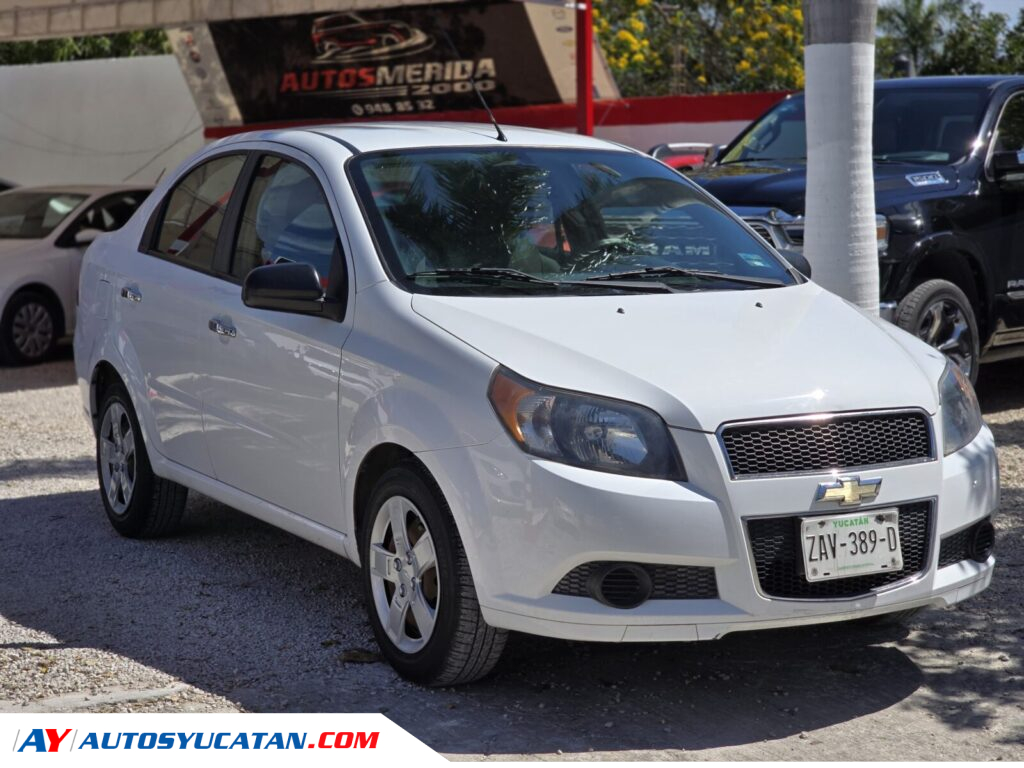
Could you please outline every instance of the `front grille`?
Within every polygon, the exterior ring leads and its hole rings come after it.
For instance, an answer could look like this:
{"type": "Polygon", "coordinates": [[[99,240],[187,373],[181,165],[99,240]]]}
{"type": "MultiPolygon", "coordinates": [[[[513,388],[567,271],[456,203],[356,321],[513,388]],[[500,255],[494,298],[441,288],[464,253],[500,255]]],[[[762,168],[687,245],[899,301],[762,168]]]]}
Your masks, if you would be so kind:
{"type": "MultiPolygon", "coordinates": [[[[718,597],[717,584],[713,567],[637,564],[649,573],[652,584],[650,599],[712,599],[718,597]]],[[[613,564],[610,562],[592,562],[578,566],[565,575],[554,588],[553,593],[563,595],[589,597],[588,579],[595,570],[613,564]]]]}
{"type": "Polygon", "coordinates": [[[774,245],[774,241],[769,226],[759,221],[747,220],[746,222],[756,233],[770,245],[774,245]]]}
{"type": "Polygon", "coordinates": [[[799,539],[800,516],[752,519],[747,520],[747,530],[761,592],[770,597],[808,599],[849,598],[865,594],[918,573],[927,567],[931,536],[931,505],[928,501],[899,506],[899,531],[904,567],[899,571],[886,572],[818,582],[808,582],[803,575],[803,562],[799,539]]]}
{"type": "Polygon", "coordinates": [[[860,468],[933,459],[932,443],[927,416],[917,411],[883,414],[837,415],[814,420],[800,419],[725,426],[721,435],[733,477],[860,468]]]}

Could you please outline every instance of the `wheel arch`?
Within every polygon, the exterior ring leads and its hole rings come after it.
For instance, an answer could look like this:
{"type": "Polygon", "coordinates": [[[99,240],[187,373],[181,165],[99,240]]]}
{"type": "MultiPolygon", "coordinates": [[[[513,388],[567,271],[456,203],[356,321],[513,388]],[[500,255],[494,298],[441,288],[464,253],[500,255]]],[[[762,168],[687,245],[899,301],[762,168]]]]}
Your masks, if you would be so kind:
{"type": "Polygon", "coordinates": [[[90,390],[89,394],[90,416],[95,434],[99,426],[99,410],[102,400],[102,396],[111,385],[116,383],[120,384],[128,391],[127,385],[113,364],[102,358],[94,366],[90,378],[90,390]]]}
{"type": "Polygon", "coordinates": [[[415,453],[406,447],[395,442],[384,442],[376,445],[367,452],[358,465],[353,485],[347,530],[352,532],[351,558],[359,565],[359,546],[365,521],[364,511],[376,484],[387,471],[403,462],[413,462],[437,487],[437,482],[424,464],[417,458],[415,453]]]}
{"type": "Polygon", "coordinates": [[[930,279],[941,279],[952,283],[961,289],[972,303],[979,328],[982,346],[992,330],[990,280],[982,261],[970,246],[950,238],[938,238],[925,244],[909,270],[900,294],[901,299],[917,286],[930,279]]]}

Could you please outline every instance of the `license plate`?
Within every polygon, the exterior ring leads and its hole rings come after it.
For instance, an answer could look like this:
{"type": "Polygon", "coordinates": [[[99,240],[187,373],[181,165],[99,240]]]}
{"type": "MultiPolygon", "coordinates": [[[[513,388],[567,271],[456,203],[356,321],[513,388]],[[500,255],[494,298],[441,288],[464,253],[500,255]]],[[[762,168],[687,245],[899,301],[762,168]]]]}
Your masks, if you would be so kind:
{"type": "Polygon", "coordinates": [[[805,578],[810,582],[829,580],[882,572],[900,570],[903,566],[899,534],[897,509],[883,509],[841,515],[801,518],[801,541],[805,578]]]}

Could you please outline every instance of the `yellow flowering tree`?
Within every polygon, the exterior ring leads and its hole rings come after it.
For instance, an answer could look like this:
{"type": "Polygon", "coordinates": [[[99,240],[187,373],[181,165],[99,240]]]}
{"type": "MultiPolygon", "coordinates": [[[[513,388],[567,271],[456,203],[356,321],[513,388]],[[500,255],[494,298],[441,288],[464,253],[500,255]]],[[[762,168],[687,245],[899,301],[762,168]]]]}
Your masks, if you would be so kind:
{"type": "Polygon", "coordinates": [[[595,31],[609,64],[625,95],[793,89],[803,86],[803,20],[800,1],[756,0],[595,0],[595,31]]]}

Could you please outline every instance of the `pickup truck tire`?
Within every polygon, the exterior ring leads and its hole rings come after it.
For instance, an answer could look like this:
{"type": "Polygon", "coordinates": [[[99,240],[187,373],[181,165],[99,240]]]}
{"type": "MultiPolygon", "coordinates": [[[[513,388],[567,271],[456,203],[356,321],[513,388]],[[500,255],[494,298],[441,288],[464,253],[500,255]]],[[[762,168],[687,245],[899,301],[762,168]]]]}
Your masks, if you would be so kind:
{"type": "Polygon", "coordinates": [[[416,463],[408,460],[387,471],[376,484],[364,512],[360,544],[365,600],[372,628],[383,655],[401,675],[417,683],[434,686],[448,686],[472,682],[486,676],[497,663],[507,640],[507,631],[489,626],[483,619],[465,551],[445,499],[431,477],[416,463]]]}
{"type": "Polygon", "coordinates": [[[959,366],[974,384],[977,378],[980,347],[980,336],[973,306],[964,292],[956,285],[946,280],[932,279],[919,284],[899,302],[895,317],[895,324],[938,349],[959,366]]]}
{"type": "Polygon", "coordinates": [[[179,527],[187,499],[187,488],[171,481],[158,477],[153,473],[137,418],[126,390],[120,381],[107,388],[103,395],[96,441],[97,468],[101,498],[109,520],[118,533],[129,538],[151,538],[171,534],[179,527]]]}

